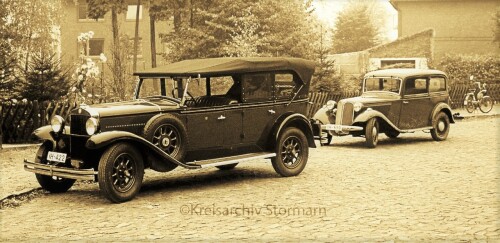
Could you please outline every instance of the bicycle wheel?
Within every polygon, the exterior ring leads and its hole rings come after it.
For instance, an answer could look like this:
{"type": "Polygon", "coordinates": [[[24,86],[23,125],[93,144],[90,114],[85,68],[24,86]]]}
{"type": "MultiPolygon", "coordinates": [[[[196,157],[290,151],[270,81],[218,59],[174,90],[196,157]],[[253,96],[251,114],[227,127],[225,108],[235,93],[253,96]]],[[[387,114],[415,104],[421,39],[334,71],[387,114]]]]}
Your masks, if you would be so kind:
{"type": "Polygon", "coordinates": [[[483,113],[487,113],[492,110],[493,105],[493,101],[491,97],[487,96],[486,96],[482,98],[479,103],[479,108],[483,113]]]}
{"type": "Polygon", "coordinates": [[[466,99],[466,110],[470,113],[472,113],[475,109],[474,101],[472,96],[468,96],[466,99]]]}

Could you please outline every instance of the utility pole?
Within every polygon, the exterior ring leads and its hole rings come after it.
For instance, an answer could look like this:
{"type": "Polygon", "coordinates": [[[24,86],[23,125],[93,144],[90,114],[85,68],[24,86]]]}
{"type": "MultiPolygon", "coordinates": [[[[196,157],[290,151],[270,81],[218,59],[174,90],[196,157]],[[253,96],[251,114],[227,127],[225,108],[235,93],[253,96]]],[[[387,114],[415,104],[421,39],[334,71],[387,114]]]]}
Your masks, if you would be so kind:
{"type": "Polygon", "coordinates": [[[135,33],[134,44],[133,63],[133,72],[136,72],[137,70],[137,54],[138,50],[139,28],[139,18],[140,14],[141,0],[137,0],[136,13],[136,18],[135,33]]]}

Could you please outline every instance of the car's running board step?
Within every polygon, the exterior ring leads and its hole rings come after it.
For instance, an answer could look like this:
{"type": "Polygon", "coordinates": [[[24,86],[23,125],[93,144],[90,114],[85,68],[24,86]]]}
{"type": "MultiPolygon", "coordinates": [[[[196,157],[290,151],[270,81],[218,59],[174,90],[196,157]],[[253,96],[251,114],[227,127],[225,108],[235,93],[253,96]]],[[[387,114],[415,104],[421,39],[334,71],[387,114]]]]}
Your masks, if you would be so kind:
{"type": "Polygon", "coordinates": [[[276,153],[263,152],[260,152],[256,153],[251,153],[234,156],[225,157],[213,159],[196,161],[185,163],[188,165],[195,165],[200,166],[203,168],[209,167],[226,165],[231,164],[243,162],[250,160],[271,158],[276,156],[276,153]]]}

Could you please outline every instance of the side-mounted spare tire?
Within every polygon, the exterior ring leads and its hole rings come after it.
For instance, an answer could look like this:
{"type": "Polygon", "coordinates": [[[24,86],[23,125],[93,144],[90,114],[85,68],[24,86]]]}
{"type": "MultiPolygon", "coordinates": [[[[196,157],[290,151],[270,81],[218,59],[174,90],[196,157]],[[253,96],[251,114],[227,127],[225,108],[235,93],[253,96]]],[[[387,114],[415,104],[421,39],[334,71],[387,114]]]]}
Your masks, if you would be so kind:
{"type": "MultiPolygon", "coordinates": [[[[187,130],[185,126],[179,118],[171,114],[160,114],[151,118],[145,125],[143,133],[144,138],[154,144],[166,153],[177,160],[182,161],[186,155],[188,143],[187,130]]],[[[158,171],[165,172],[175,169],[178,165],[165,161],[158,162],[158,157],[149,154],[147,157],[148,161],[151,162],[151,168],[158,171]]]]}

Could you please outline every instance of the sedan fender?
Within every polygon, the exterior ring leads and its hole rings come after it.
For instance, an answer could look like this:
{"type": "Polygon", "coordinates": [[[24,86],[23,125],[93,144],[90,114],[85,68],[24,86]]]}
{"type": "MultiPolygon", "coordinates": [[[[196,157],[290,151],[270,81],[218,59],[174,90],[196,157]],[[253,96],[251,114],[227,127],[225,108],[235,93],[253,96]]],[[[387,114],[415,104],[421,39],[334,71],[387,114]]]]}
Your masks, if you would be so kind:
{"type": "Polygon", "coordinates": [[[390,126],[394,129],[400,132],[402,132],[402,130],[401,130],[394,125],[384,114],[378,111],[369,109],[365,111],[357,116],[353,122],[353,124],[358,123],[365,123],[372,118],[374,118],[375,117],[383,120],[390,126]]]}
{"type": "Polygon", "coordinates": [[[448,104],[444,103],[438,103],[434,108],[430,118],[429,117],[429,121],[432,121],[435,116],[440,112],[442,111],[443,112],[449,117],[450,123],[455,123],[455,122],[451,107],[448,104]]]}
{"type": "Polygon", "coordinates": [[[135,134],[129,132],[123,131],[110,131],[97,134],[90,137],[87,141],[85,147],[91,150],[103,148],[108,146],[117,142],[129,142],[138,145],[140,149],[149,153],[153,153],[163,159],[169,162],[182,167],[189,169],[196,169],[201,167],[197,165],[188,165],[175,159],[153,144],[147,140],[135,134]]]}

